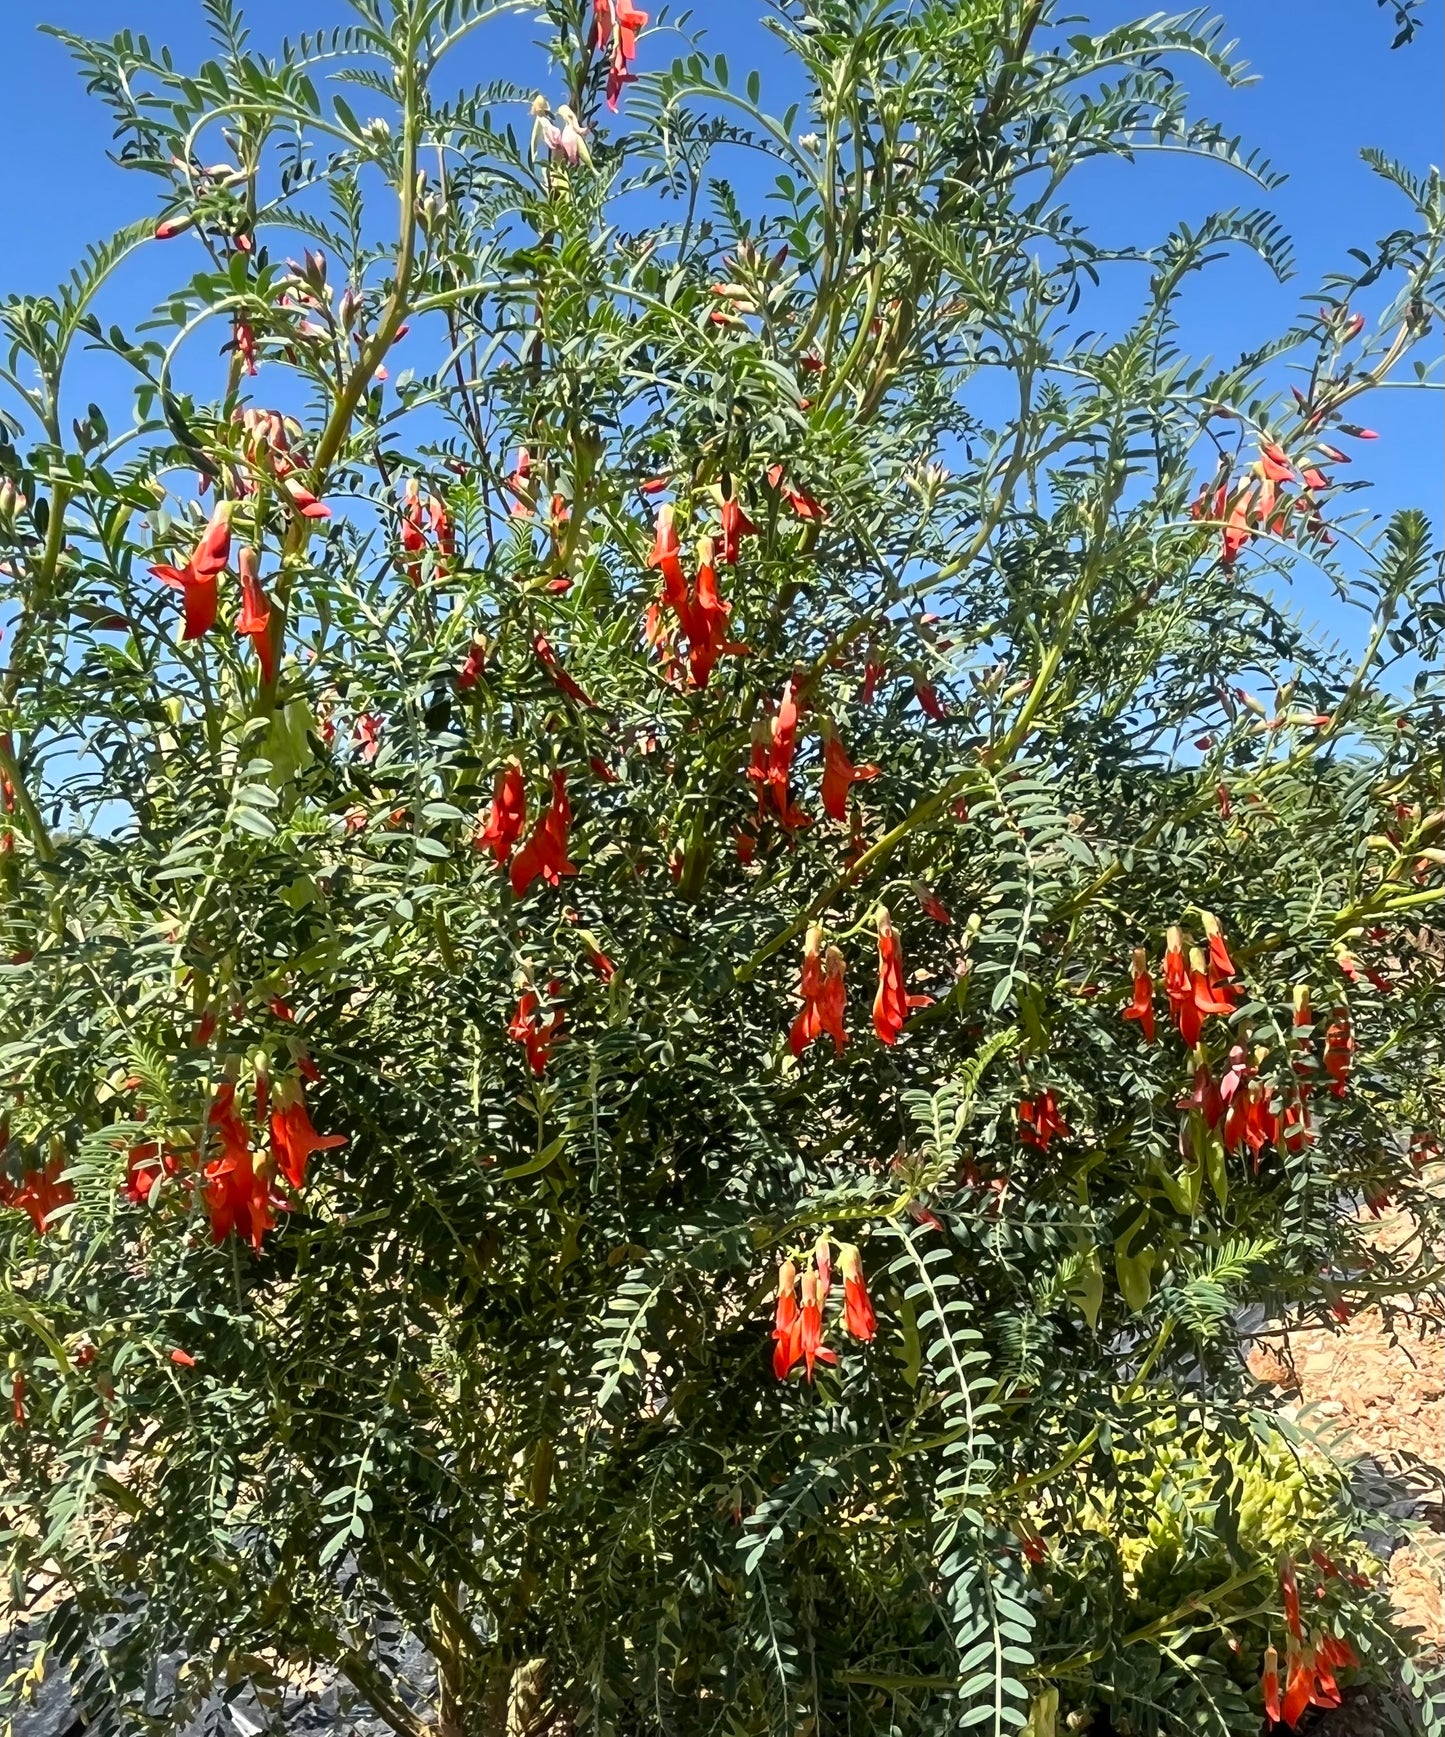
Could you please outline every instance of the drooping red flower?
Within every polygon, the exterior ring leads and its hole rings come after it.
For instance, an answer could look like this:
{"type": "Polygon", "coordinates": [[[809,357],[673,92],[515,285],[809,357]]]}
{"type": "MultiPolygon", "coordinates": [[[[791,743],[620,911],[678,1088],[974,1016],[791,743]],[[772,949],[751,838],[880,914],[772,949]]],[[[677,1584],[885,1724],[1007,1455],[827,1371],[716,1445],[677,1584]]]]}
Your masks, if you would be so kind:
{"type": "Polygon", "coordinates": [[[847,818],[848,794],[853,782],[871,780],[879,775],[880,767],[870,764],[855,767],[835,730],[830,726],[825,730],[824,767],[821,797],[824,810],[834,820],[845,822],[847,818]]]}
{"type": "Polygon", "coordinates": [[[801,1277],[802,1305],[798,1323],[799,1341],[806,1377],[811,1382],[814,1378],[814,1369],[817,1362],[837,1364],[837,1353],[822,1344],[822,1309],[817,1272],[811,1266],[801,1277]]]}
{"type": "Polygon", "coordinates": [[[1218,919],[1208,912],[1201,912],[1202,922],[1208,942],[1208,958],[1210,975],[1217,980],[1227,980],[1235,977],[1236,971],[1230,955],[1218,919]]]}
{"type": "MultiPolygon", "coordinates": [[[[776,714],[771,721],[766,747],[766,763],[762,787],[770,798],[783,826],[790,831],[809,824],[808,817],[792,805],[790,795],[790,774],[795,753],[800,715],[793,680],[785,685],[776,714]]],[[[749,776],[755,775],[750,765],[749,776]]]]}
{"type": "Polygon", "coordinates": [[[533,641],[534,651],[558,688],[563,694],[589,709],[596,709],[596,703],[568,673],[545,635],[537,632],[533,641]]]}
{"type": "Polygon", "coordinates": [[[242,362],[248,377],[255,377],[258,371],[256,355],[256,343],[254,329],[246,319],[237,317],[234,326],[234,346],[235,352],[242,362]]]}
{"type": "Polygon", "coordinates": [[[402,549],[412,558],[404,563],[406,573],[413,586],[419,585],[421,577],[421,556],[428,546],[425,525],[425,513],[418,480],[413,476],[407,480],[401,513],[400,538],[402,549]]]}
{"type": "Polygon", "coordinates": [[[329,519],[331,515],[330,509],[320,501],[293,476],[284,478],[283,487],[297,513],[304,518],[317,521],[329,519]]]}
{"type": "Polygon", "coordinates": [[[486,666],[487,646],[484,640],[474,638],[469,647],[467,655],[456,676],[456,684],[458,691],[468,691],[475,687],[486,666]]]}
{"type": "Polygon", "coordinates": [[[718,587],[713,539],[704,537],[698,542],[698,570],[693,593],[679,613],[689,644],[688,654],[689,676],[696,689],[705,688],[711,673],[721,656],[743,654],[748,648],[729,639],[727,626],[732,607],[722,600],[718,587]]]}
{"type": "Polygon", "coordinates": [[[301,1083],[288,1081],[278,1085],[270,1116],[271,1148],[276,1167],[294,1189],[299,1191],[304,1187],[309,1158],[312,1152],[337,1148],[346,1143],[346,1136],[338,1134],[323,1135],[318,1133],[311,1122],[301,1083]]]}
{"type": "Polygon", "coordinates": [[[808,522],[821,523],[827,519],[827,511],[811,493],[792,484],[786,477],[784,465],[777,464],[769,468],[767,475],[769,485],[780,492],[783,498],[798,518],[808,522]]]}
{"type": "Polygon", "coordinates": [[[1325,1033],[1324,1067],[1331,1080],[1330,1091],[1337,1098],[1343,1098],[1346,1094],[1353,1055],[1356,1047],[1351,1020],[1345,1010],[1340,1009],[1336,1013],[1325,1033]]]}
{"type": "Polygon", "coordinates": [[[852,1337],[865,1341],[873,1340],[876,1332],[876,1315],[868,1292],[859,1250],[852,1243],[840,1246],[839,1259],[844,1281],[844,1318],[846,1329],[852,1337]]]}
{"type": "Polygon", "coordinates": [[[1123,1018],[1140,1022],[1142,1034],[1146,1042],[1152,1044],[1155,1040],[1155,1020],[1153,1004],[1154,983],[1149,971],[1146,950],[1137,947],[1133,952],[1133,996],[1129,1007],[1124,1010],[1123,1018]]]}
{"type": "Polygon", "coordinates": [[[74,1201],[72,1186],[61,1178],[66,1164],[63,1157],[52,1157],[44,1167],[26,1171],[18,1184],[6,1173],[0,1171],[0,1205],[22,1211],[29,1217],[37,1234],[44,1236],[57,1212],[74,1201]]]}
{"type": "Polygon", "coordinates": [[[515,896],[522,897],[539,876],[549,885],[556,887],[564,876],[573,876],[578,872],[568,856],[568,837],[572,814],[567,794],[565,772],[559,767],[552,773],[552,797],[548,808],[539,819],[530,836],[511,862],[510,881],[515,896]]]}
{"type": "Polygon", "coordinates": [[[757,535],[757,529],[747,517],[736,494],[731,492],[721,504],[721,558],[725,564],[736,565],[739,557],[742,537],[757,535]]]}
{"type": "Polygon", "coordinates": [[[1020,1143],[1046,1152],[1054,1137],[1068,1138],[1072,1133],[1059,1111],[1055,1095],[1051,1087],[1033,1097],[1021,1099],[1018,1110],[1020,1143]]]}
{"type": "Polygon", "coordinates": [[[1269,1719],[1277,1723],[1282,1719],[1278,1658],[1275,1647],[1271,1644],[1264,1651],[1261,1674],[1261,1690],[1264,1712],[1269,1719]]]}
{"type": "Polygon", "coordinates": [[[911,887],[922,912],[935,922],[947,926],[952,920],[949,912],[937,895],[927,884],[921,881],[914,881],[911,887]]]}
{"type": "Polygon", "coordinates": [[[663,580],[665,597],[686,597],[686,584],[681,563],[681,545],[675,525],[675,507],[670,503],[665,503],[658,508],[655,522],[653,547],[647,562],[648,567],[660,570],[663,580]]]}
{"type": "Polygon", "coordinates": [[[802,1356],[799,1309],[797,1299],[797,1270],[792,1260],[784,1260],[779,1267],[774,1323],[772,1334],[774,1345],[772,1364],[775,1376],[780,1380],[785,1379],[793,1366],[802,1356]]]}
{"type": "Polygon", "coordinates": [[[1294,1562],[1289,1556],[1281,1556],[1279,1563],[1279,1576],[1285,1619],[1291,1635],[1298,1641],[1303,1640],[1298,1579],[1294,1562]]]}
{"type": "Polygon", "coordinates": [[[1230,512],[1222,533],[1220,563],[1227,569],[1232,568],[1239,554],[1250,539],[1251,507],[1255,488],[1250,484],[1240,491],[1230,512]]]}
{"type": "Polygon", "coordinates": [[[1190,953],[1190,974],[1193,1003],[1200,1015],[1227,1016],[1233,1012],[1236,1004],[1231,991],[1221,983],[1211,981],[1208,958],[1203,949],[1191,948],[1190,953]]]}
{"type": "Polygon", "coordinates": [[[822,926],[815,923],[809,927],[806,939],[799,992],[804,1004],[790,1027],[789,1044],[793,1054],[799,1057],[814,1040],[826,1034],[834,1039],[835,1053],[841,1053],[847,1042],[844,1020],[846,1003],[845,962],[840,951],[831,945],[824,954],[822,946],[822,926]]]}
{"type": "Polygon", "coordinates": [[[231,540],[230,519],[235,503],[221,502],[215,507],[205,531],[183,567],[160,564],[150,566],[151,574],[182,593],[184,621],[183,640],[190,641],[201,637],[215,624],[218,604],[218,577],[229,561],[231,540]]]}
{"type": "Polygon", "coordinates": [[[541,1003],[537,994],[530,988],[522,992],[507,1030],[508,1036],[523,1045],[531,1072],[539,1077],[544,1073],[552,1048],[560,1036],[565,1020],[563,1009],[555,1007],[545,1020],[540,1017],[541,1003]]]}
{"type": "Polygon", "coordinates": [[[914,681],[915,695],[921,708],[928,717],[940,722],[947,721],[948,713],[934,685],[915,674],[914,681]]]}
{"type": "Polygon", "coordinates": [[[1314,1685],[1313,1668],[1298,1643],[1291,1640],[1287,1654],[1287,1681],[1279,1716],[1280,1721],[1293,1730],[1311,1703],[1314,1685]]]}
{"type": "Polygon", "coordinates": [[[880,905],[878,915],[879,981],[873,1005],[873,1021],[876,1034],[883,1043],[890,1046],[896,1044],[911,1009],[931,1005],[932,997],[907,994],[901,945],[887,909],[880,905]]]}
{"type": "Polygon", "coordinates": [[[595,49],[600,47],[607,57],[608,67],[606,98],[609,109],[616,112],[623,88],[635,75],[631,69],[636,56],[636,35],[648,23],[648,14],[631,5],[628,0],[593,0],[593,20],[588,45],[595,49]]]}
{"type": "MultiPolygon", "coordinates": [[[[210,1221],[214,1243],[220,1245],[233,1230],[259,1252],[264,1233],[275,1225],[277,1208],[267,1176],[252,1154],[249,1137],[235,1106],[235,1084],[227,1081],[220,1087],[207,1119],[218,1143],[218,1153],[205,1166],[202,1199],[210,1221]]],[[[300,1163],[304,1175],[305,1154],[300,1163]]]]}
{"type": "Polygon", "coordinates": [[[1194,1056],[1195,1067],[1189,1094],[1178,1102],[1177,1107],[1184,1110],[1198,1110],[1210,1130],[1218,1126],[1225,1113],[1225,1104],[1204,1049],[1196,1049],[1194,1056]]]}
{"type": "Polygon", "coordinates": [[[243,546],[238,557],[243,599],[242,610],[236,622],[237,635],[249,638],[259,663],[263,681],[269,685],[275,681],[276,658],[270,630],[271,612],[269,601],[257,573],[258,556],[253,548],[243,546]]]}

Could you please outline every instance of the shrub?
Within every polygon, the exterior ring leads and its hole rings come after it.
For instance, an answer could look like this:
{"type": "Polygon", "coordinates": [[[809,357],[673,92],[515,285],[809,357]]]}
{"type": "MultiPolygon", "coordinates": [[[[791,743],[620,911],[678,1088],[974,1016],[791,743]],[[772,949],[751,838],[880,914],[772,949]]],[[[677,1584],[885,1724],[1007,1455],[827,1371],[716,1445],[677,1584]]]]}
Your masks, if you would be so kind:
{"type": "Polygon", "coordinates": [[[1189,276],[1235,246],[1284,271],[1287,244],[1266,212],[1235,210],[1104,257],[1064,201],[1078,165],[1160,145],[1270,178],[1185,101],[1182,62],[1239,74],[1195,15],[1080,34],[1047,4],[787,0],[770,19],[801,101],[781,119],[699,48],[666,69],[625,5],[550,0],[552,84],[446,93],[452,53],[504,8],[469,0],[353,0],[354,22],[258,55],[226,0],[208,0],[217,57],[190,74],[135,36],[69,44],[115,121],[120,161],[161,185],[164,212],[101,243],[56,295],[5,303],[4,929],[6,1550],[33,1657],[63,1663],[100,1729],[177,1728],[209,1695],[339,1672],[397,1732],[828,1733],[1257,1731],[1268,1646],[1291,1702],[1402,1661],[1338,1477],[1259,1400],[1240,1360],[1244,1318],[1318,1322],[1411,1291],[1440,1220],[1418,1181],[1441,1118],[1438,943],[1426,925],[1443,897],[1439,571],[1421,513],[1372,524],[1341,474],[1365,396],[1398,375],[1440,306],[1441,185],[1380,160],[1401,212],[1267,352],[1213,372],[1179,353],[1176,304],[1189,276]],[[177,288],[133,331],[102,316],[111,280],[140,249],[174,256],[177,288]],[[1353,653],[1301,627],[1284,591],[1298,568],[1326,574],[1365,626],[1353,653]],[[1136,317],[1118,336],[1081,336],[1093,283],[1143,263],[1136,317]],[[1418,1213],[1423,1240],[1389,1254],[1367,1242],[1354,1207],[1389,1197],[1418,1213]],[[68,379],[88,355],[130,381],[70,424],[68,379]],[[420,1699],[397,1662],[407,1637],[430,1655],[437,1692],[420,1699]]]}

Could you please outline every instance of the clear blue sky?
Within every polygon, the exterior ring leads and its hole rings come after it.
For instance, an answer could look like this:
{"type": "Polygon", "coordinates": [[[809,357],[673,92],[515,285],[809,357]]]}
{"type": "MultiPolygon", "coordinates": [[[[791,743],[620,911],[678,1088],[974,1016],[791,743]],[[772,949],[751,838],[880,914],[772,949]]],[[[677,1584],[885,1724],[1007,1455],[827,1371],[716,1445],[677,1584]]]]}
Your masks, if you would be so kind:
{"type": "MultiPolygon", "coordinates": [[[[1369,0],[1296,0],[1271,6],[1226,0],[1219,9],[1260,79],[1247,89],[1230,93],[1202,66],[1188,72],[1200,107],[1262,148],[1290,178],[1274,196],[1224,171],[1163,158],[1093,168],[1081,184],[1084,206],[1101,239],[1162,238],[1174,222],[1232,204],[1271,203],[1296,239],[1298,275],[1282,288],[1253,260],[1227,264],[1197,279],[1188,300],[1184,345],[1194,353],[1230,357],[1279,329],[1324,270],[1343,262],[1346,246],[1385,234],[1403,214],[1396,196],[1360,162],[1360,147],[1375,144],[1417,170],[1441,161],[1445,111],[1441,74],[1442,8],[1429,0],[1421,39],[1392,53],[1390,19],[1369,0]]],[[[48,289],[63,276],[84,245],[118,223],[155,209],[154,183],[108,164],[109,125],[102,107],[86,95],[62,47],[35,27],[47,20],[83,33],[108,34],[124,26],[171,45],[183,67],[207,52],[200,0],[1,0],[0,107],[11,143],[0,185],[0,292],[48,289]]],[[[1416,502],[1440,521],[1445,429],[1440,393],[1396,393],[1377,400],[1366,414],[1383,438],[1362,453],[1353,475],[1371,475],[1379,509],[1416,502]]],[[[725,50],[735,73],[757,66],[778,110],[787,104],[774,41],[756,22],[757,0],[717,0],[693,7],[712,48],[725,50]]],[[[457,65],[455,77],[542,77],[540,57],[528,46],[536,29],[526,18],[507,18],[477,33],[469,65],[457,65]]],[[[344,0],[255,0],[246,10],[258,50],[272,48],[285,32],[344,21],[344,0]]],[[[132,263],[124,297],[132,317],[184,267],[172,249],[155,248],[132,263]]],[[[1089,322],[1109,325],[1126,318],[1137,283],[1124,278],[1103,291],[1089,322]]],[[[1081,1],[1076,10],[1104,23],[1136,14],[1117,0],[1081,1]]],[[[660,64],[683,46],[675,33],[644,38],[644,59],[660,64]]]]}

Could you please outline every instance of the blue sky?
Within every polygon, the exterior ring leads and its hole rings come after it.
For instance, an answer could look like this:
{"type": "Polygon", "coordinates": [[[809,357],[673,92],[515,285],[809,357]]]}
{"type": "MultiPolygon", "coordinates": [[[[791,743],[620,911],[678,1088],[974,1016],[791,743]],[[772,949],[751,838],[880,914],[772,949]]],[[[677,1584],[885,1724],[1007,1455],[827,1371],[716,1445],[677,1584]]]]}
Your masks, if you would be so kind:
{"type": "MultiPolygon", "coordinates": [[[[1223,170],[1162,158],[1092,167],[1081,177],[1076,198],[1101,240],[1160,239],[1180,218],[1195,219],[1224,205],[1265,203],[1276,209],[1295,239],[1298,269],[1292,282],[1279,287],[1259,262],[1240,258],[1195,279],[1186,304],[1184,346],[1194,354],[1227,358],[1280,329],[1322,273],[1343,261],[1346,246],[1385,234],[1404,214],[1399,197],[1360,162],[1360,147],[1375,144],[1417,170],[1440,161],[1445,105],[1440,74],[1441,7],[1429,0],[1422,37],[1412,46],[1391,52],[1392,23],[1370,0],[1328,0],[1268,6],[1225,0],[1219,10],[1259,79],[1245,90],[1229,91],[1202,65],[1187,74],[1201,108],[1262,149],[1290,179],[1271,196],[1223,170]]],[[[0,58],[0,106],[12,144],[0,189],[0,293],[47,290],[63,276],[88,241],[155,208],[155,184],[108,164],[109,125],[102,107],[86,95],[62,46],[36,29],[45,20],[82,33],[109,34],[123,25],[172,46],[181,66],[206,54],[205,26],[199,0],[5,0],[4,56],[0,58]]],[[[1365,417],[1383,437],[1363,452],[1353,475],[1371,475],[1377,508],[1422,504],[1440,521],[1445,442],[1440,393],[1397,392],[1376,398],[1365,417]]],[[[763,75],[764,101],[780,110],[789,100],[775,42],[758,24],[756,0],[718,0],[693,8],[712,48],[726,50],[735,78],[754,65],[763,75]]],[[[453,81],[506,74],[545,87],[542,60],[530,45],[536,26],[517,16],[480,31],[453,81]]],[[[258,49],[267,50],[286,32],[341,22],[348,16],[343,0],[255,0],[245,9],[258,49]]],[[[147,249],[128,268],[125,313],[134,316],[186,268],[171,248],[147,249]]],[[[1115,325],[1128,318],[1143,279],[1120,272],[1088,311],[1088,325],[1115,325]]],[[[644,59],[660,64],[683,46],[677,34],[656,31],[644,39],[644,59]]],[[[1136,14],[1117,0],[1095,0],[1089,18],[1106,24],[1136,14]]]]}

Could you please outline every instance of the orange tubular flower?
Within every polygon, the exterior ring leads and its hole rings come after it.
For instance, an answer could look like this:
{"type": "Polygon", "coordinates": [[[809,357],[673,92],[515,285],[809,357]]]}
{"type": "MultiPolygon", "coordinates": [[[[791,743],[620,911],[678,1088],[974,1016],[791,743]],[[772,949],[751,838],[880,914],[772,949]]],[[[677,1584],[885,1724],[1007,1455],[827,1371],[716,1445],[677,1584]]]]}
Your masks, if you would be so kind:
{"type": "Polygon", "coordinates": [[[1280,1721],[1291,1729],[1295,1728],[1310,1704],[1313,1687],[1313,1672],[1298,1644],[1292,1641],[1287,1652],[1287,1682],[1279,1716],[1280,1721]]]}
{"type": "Polygon", "coordinates": [[[688,660],[690,680],[697,689],[705,688],[714,667],[722,655],[744,653],[747,648],[728,639],[727,624],[732,608],[722,600],[718,589],[714,541],[707,536],[698,542],[698,571],[692,599],[685,599],[679,614],[689,641],[688,660]]]}
{"type": "Polygon", "coordinates": [[[221,501],[215,508],[206,529],[185,565],[180,568],[163,564],[152,565],[149,572],[164,583],[182,591],[184,619],[183,641],[200,638],[215,624],[218,601],[217,578],[229,562],[231,540],[230,519],[235,503],[221,501]]]}
{"type": "Polygon", "coordinates": [[[512,861],[510,875],[512,890],[520,898],[539,876],[549,885],[556,887],[564,876],[573,876],[578,872],[568,856],[568,833],[572,815],[566,791],[565,773],[559,768],[552,773],[553,794],[548,810],[542,815],[528,840],[512,861]]]}
{"type": "Polygon", "coordinates": [[[1325,1032],[1324,1068],[1331,1080],[1330,1092],[1338,1099],[1346,1095],[1352,1057],[1356,1047],[1350,1019],[1346,1011],[1340,1008],[1325,1032]]]}
{"type": "Polygon", "coordinates": [[[238,635],[249,638],[260,665],[263,681],[269,684],[275,680],[276,659],[270,631],[271,611],[268,599],[257,573],[257,555],[254,549],[245,546],[239,553],[238,564],[242,584],[243,606],[235,627],[238,635]]]}
{"type": "Polygon", "coordinates": [[[666,595],[671,599],[678,596],[685,597],[686,586],[681,563],[681,546],[674,522],[676,508],[670,503],[659,507],[655,521],[654,544],[646,565],[661,571],[666,595]]]}
{"type": "Polygon", "coordinates": [[[721,558],[726,565],[737,565],[742,537],[757,535],[757,529],[746,516],[736,494],[730,494],[721,505],[721,558]]]}
{"type": "Polygon", "coordinates": [[[54,1215],[62,1208],[72,1203],[74,1196],[70,1184],[61,1180],[64,1163],[63,1158],[52,1158],[43,1169],[28,1170],[18,1185],[6,1174],[0,1171],[0,1205],[20,1210],[27,1213],[38,1236],[45,1234],[54,1215]]]}
{"type": "Polygon", "coordinates": [[[1200,1015],[1226,1016],[1234,1011],[1235,1003],[1227,987],[1210,981],[1208,958],[1202,949],[1192,948],[1190,952],[1190,971],[1193,1003],[1200,1015]]]}
{"type": "Polygon", "coordinates": [[[506,866],[511,857],[513,848],[525,829],[526,819],[525,783],[520,765],[512,760],[499,771],[495,789],[485,825],[474,838],[474,847],[479,850],[490,850],[499,866],[506,866]]]}
{"type": "Polygon", "coordinates": [[[596,703],[568,673],[545,635],[539,633],[534,636],[534,651],[558,688],[563,694],[589,709],[596,709],[596,703]]]}
{"type": "Polygon", "coordinates": [[[220,1087],[207,1119],[219,1138],[219,1154],[205,1166],[203,1200],[210,1221],[214,1243],[219,1245],[234,1230],[259,1251],[264,1234],[276,1223],[276,1205],[266,1175],[255,1166],[247,1132],[235,1108],[235,1085],[229,1081],[220,1087]]]}
{"type": "Polygon", "coordinates": [[[880,768],[871,764],[858,767],[853,764],[837,733],[829,726],[825,736],[825,759],[821,793],[823,808],[830,817],[840,822],[846,821],[847,815],[848,793],[853,782],[871,780],[879,775],[880,768]]]}
{"type": "Polygon", "coordinates": [[[1208,940],[1208,958],[1210,975],[1216,979],[1232,979],[1236,974],[1219,922],[1212,914],[1205,912],[1201,914],[1205,934],[1208,940]]]}
{"type": "Polygon", "coordinates": [[[1154,982],[1149,972],[1146,951],[1137,947],[1133,952],[1133,998],[1129,1007],[1124,1010],[1123,1018],[1139,1021],[1146,1044],[1155,1042],[1155,1020],[1153,1006],[1154,982]]]}
{"type": "Polygon", "coordinates": [[[1303,1637],[1300,1609],[1299,1589],[1295,1565],[1291,1558],[1282,1555],[1279,1562],[1279,1575],[1285,1619],[1291,1635],[1297,1641],[1302,1641],[1303,1637]]]}
{"type": "Polygon", "coordinates": [[[876,1034],[883,1043],[893,1046],[902,1031],[910,1009],[931,1005],[932,998],[927,996],[911,996],[907,993],[901,946],[887,909],[880,906],[878,916],[879,981],[873,1005],[873,1021],[876,1034]]]}
{"type": "Polygon", "coordinates": [[[797,1270],[791,1259],[780,1263],[772,1338],[774,1343],[772,1363],[775,1376],[780,1380],[785,1379],[794,1365],[802,1356],[799,1327],[800,1315],[797,1299],[797,1270]]]}
{"type": "Polygon", "coordinates": [[[1045,1152],[1055,1136],[1070,1138],[1071,1131],[1059,1112],[1054,1092],[1049,1088],[1037,1097],[1022,1099],[1018,1107],[1020,1142],[1045,1152]]]}
{"type": "Polygon", "coordinates": [[[843,1244],[839,1252],[840,1264],[844,1279],[844,1317],[846,1329],[852,1337],[864,1341],[872,1341],[876,1332],[876,1316],[867,1288],[859,1251],[855,1245],[843,1244]]]}
{"type": "Polygon", "coordinates": [[[809,926],[806,936],[799,990],[803,1005],[793,1022],[789,1034],[789,1046],[794,1056],[799,1057],[821,1032],[817,1011],[823,988],[822,965],[822,926],[815,923],[809,926]]]}
{"type": "Polygon", "coordinates": [[[507,1031],[507,1035],[524,1046],[529,1067],[534,1076],[540,1077],[545,1071],[551,1050],[561,1033],[564,1022],[563,1010],[556,1008],[544,1022],[539,1017],[540,999],[532,989],[522,992],[507,1031]]]}
{"type": "Polygon", "coordinates": [[[346,1143],[346,1135],[320,1135],[311,1122],[305,1101],[303,1088],[298,1081],[280,1085],[270,1116],[271,1147],[277,1167],[293,1188],[299,1191],[304,1187],[309,1156],[312,1152],[340,1147],[346,1143]]]}
{"type": "Polygon", "coordinates": [[[814,1377],[814,1369],[817,1362],[837,1364],[837,1353],[822,1344],[822,1310],[818,1274],[810,1267],[802,1276],[802,1305],[798,1324],[800,1348],[807,1379],[811,1382],[814,1377]]]}
{"type": "Polygon", "coordinates": [[[1261,1674],[1261,1690],[1264,1712],[1271,1721],[1278,1723],[1282,1718],[1278,1658],[1276,1648],[1271,1644],[1264,1651],[1261,1674]]]}

